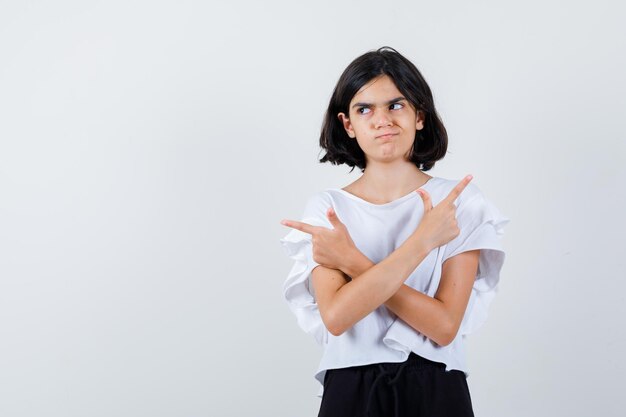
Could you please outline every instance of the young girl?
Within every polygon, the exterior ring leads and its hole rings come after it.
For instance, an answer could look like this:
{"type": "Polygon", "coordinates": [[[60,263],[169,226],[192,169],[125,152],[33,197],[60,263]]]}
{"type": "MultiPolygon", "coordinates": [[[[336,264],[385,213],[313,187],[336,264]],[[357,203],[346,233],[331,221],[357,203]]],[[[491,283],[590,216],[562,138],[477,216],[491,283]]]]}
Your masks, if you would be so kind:
{"type": "Polygon", "coordinates": [[[357,180],[341,189],[327,189],[313,195],[308,201],[300,221],[284,220],[280,223],[293,228],[280,242],[295,263],[285,283],[285,297],[303,330],[313,335],[324,350],[316,377],[323,387],[319,417],[396,416],[472,416],[473,411],[466,379],[465,336],[475,331],[486,319],[489,305],[495,293],[505,255],[501,243],[502,229],[508,221],[471,180],[469,175],[459,182],[425,174],[447,151],[447,133],[435,109],[431,90],[416,67],[393,48],[384,47],[356,58],[342,74],[333,92],[323,125],[319,144],[327,152],[320,161],[357,166],[363,173],[357,180]]]}

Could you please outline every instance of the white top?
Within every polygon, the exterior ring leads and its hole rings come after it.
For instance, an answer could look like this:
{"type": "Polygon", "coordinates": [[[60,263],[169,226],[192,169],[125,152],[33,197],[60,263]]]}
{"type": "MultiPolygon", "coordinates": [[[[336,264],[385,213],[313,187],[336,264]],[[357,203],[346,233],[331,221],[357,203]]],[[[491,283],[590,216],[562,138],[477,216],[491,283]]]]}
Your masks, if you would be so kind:
{"type": "MultiPolygon", "coordinates": [[[[301,328],[312,335],[325,350],[315,377],[322,385],[326,369],[330,369],[384,362],[404,362],[411,351],[425,358],[446,364],[446,370],[457,369],[467,373],[464,342],[465,336],[479,328],[486,320],[490,303],[494,297],[505,255],[501,242],[504,227],[509,221],[482,193],[474,182],[470,182],[455,202],[457,208],[456,217],[461,234],[447,244],[432,250],[406,280],[406,284],[432,297],[436,293],[441,276],[443,261],[464,251],[481,249],[477,275],[465,314],[458,333],[452,343],[446,346],[439,346],[411,327],[382,305],[354,325],[340,336],[334,336],[328,332],[323,323],[316,302],[310,280],[312,270],[319,264],[312,259],[311,235],[293,229],[280,241],[288,256],[296,260],[284,284],[284,295],[301,328]]],[[[416,229],[423,215],[423,201],[416,191],[385,204],[370,203],[342,189],[327,189],[313,195],[306,204],[301,221],[313,225],[333,228],[326,216],[327,207],[332,206],[341,222],[345,224],[357,248],[373,262],[378,263],[400,246],[416,229]]],[[[434,177],[421,187],[430,193],[433,206],[437,205],[459,181],[434,177]]]]}

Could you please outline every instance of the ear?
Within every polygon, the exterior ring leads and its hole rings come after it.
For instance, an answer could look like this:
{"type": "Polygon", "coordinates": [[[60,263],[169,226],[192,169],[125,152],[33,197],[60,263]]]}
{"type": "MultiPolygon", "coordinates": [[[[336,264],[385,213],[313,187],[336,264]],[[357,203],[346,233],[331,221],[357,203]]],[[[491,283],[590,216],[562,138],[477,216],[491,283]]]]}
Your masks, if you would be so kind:
{"type": "Polygon", "coordinates": [[[355,134],[350,121],[349,119],[344,113],[340,112],[339,114],[338,112],[338,117],[347,133],[350,138],[355,138],[355,134]]]}
{"type": "Polygon", "coordinates": [[[416,130],[422,130],[424,126],[425,115],[424,114],[422,111],[418,111],[417,113],[416,124],[416,130]]]}

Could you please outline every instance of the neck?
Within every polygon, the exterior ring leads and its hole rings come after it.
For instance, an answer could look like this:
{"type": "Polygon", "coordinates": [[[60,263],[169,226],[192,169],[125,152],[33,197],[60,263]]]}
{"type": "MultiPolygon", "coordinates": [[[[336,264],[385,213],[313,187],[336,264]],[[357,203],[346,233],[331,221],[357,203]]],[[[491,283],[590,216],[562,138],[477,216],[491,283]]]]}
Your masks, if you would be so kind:
{"type": "Polygon", "coordinates": [[[363,194],[369,196],[374,196],[378,199],[390,201],[403,196],[418,188],[432,177],[422,172],[413,162],[399,161],[392,163],[384,163],[371,161],[367,165],[363,174],[358,180],[358,186],[363,194]]]}

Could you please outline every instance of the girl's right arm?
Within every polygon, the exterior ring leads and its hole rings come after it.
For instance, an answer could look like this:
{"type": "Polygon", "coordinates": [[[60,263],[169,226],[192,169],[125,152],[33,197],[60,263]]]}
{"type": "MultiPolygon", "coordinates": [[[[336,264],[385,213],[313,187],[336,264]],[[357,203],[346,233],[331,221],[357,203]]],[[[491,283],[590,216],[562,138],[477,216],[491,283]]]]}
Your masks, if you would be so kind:
{"type": "Polygon", "coordinates": [[[323,322],[330,333],[334,335],[340,335],[382,304],[397,292],[409,276],[425,258],[431,250],[448,242],[460,234],[455,217],[456,207],[453,202],[460,194],[471,179],[470,175],[461,181],[434,209],[427,193],[421,195],[424,200],[424,216],[414,233],[400,246],[386,258],[360,275],[358,280],[348,281],[342,271],[325,267],[321,265],[313,269],[312,278],[316,299],[323,322]]]}
{"type": "Polygon", "coordinates": [[[359,276],[358,280],[346,281],[344,272],[319,265],[312,272],[312,280],[318,306],[323,322],[330,333],[336,336],[341,334],[378,307],[396,293],[411,273],[423,260],[430,251],[415,233],[409,238],[389,256],[359,276]]]}

